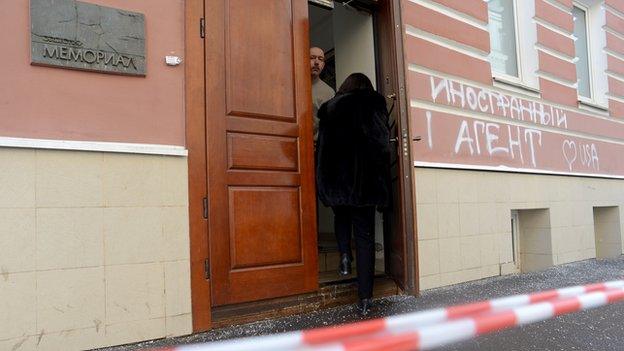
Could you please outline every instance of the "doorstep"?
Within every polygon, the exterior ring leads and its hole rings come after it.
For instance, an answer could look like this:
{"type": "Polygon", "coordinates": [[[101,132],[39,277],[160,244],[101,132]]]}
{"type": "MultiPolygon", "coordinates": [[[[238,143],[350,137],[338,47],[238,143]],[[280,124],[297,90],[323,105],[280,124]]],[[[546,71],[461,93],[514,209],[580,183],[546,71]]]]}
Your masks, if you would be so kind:
{"type": "MultiPolygon", "coordinates": [[[[249,323],[262,320],[272,319],[326,309],[342,305],[357,303],[357,285],[353,279],[335,284],[322,284],[317,292],[267,300],[216,307],[212,311],[212,328],[214,329],[249,323]]],[[[378,298],[402,294],[403,292],[392,279],[385,276],[376,276],[374,287],[374,297],[378,298]]]]}

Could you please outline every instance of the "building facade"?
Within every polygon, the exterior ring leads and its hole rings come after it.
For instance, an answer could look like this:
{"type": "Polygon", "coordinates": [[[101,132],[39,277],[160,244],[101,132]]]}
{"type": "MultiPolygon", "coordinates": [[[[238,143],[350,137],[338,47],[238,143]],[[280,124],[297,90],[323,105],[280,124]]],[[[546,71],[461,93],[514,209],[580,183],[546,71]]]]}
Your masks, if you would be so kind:
{"type": "Polygon", "coordinates": [[[412,133],[424,136],[413,151],[416,196],[421,289],[514,272],[529,271],[580,260],[621,255],[622,155],[618,145],[622,139],[620,111],[623,101],[617,92],[621,84],[619,47],[623,38],[615,28],[623,21],[620,2],[535,0],[531,1],[448,2],[438,2],[434,5],[418,1],[404,3],[405,46],[412,133]]]}
{"type": "MultiPolygon", "coordinates": [[[[241,320],[236,317],[249,309],[277,309],[293,314],[307,309],[292,302],[315,298],[328,285],[319,281],[320,266],[331,265],[327,255],[317,250],[317,207],[315,198],[309,61],[310,7],[320,5],[328,11],[347,8],[339,2],[295,0],[82,0],[18,0],[5,3],[0,18],[9,30],[0,32],[0,41],[8,50],[0,67],[0,308],[0,350],[47,350],[88,349],[198,332],[241,320]]],[[[622,255],[624,187],[624,0],[563,0],[355,0],[349,9],[352,17],[370,24],[374,42],[375,84],[392,105],[393,135],[396,146],[394,210],[383,215],[384,272],[405,294],[486,277],[536,270],[585,259],[622,255]]]]}

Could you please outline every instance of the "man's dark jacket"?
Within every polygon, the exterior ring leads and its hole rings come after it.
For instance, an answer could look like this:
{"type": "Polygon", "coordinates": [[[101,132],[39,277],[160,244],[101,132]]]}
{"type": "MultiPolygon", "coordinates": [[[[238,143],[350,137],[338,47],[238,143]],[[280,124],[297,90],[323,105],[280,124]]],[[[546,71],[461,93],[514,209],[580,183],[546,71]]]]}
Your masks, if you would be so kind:
{"type": "Polygon", "coordinates": [[[356,91],[337,95],[320,107],[318,114],[320,120],[317,150],[317,187],[320,200],[327,206],[370,206],[387,207],[390,200],[390,157],[391,149],[389,143],[388,117],[385,99],[376,91],[356,90],[356,91]]]}

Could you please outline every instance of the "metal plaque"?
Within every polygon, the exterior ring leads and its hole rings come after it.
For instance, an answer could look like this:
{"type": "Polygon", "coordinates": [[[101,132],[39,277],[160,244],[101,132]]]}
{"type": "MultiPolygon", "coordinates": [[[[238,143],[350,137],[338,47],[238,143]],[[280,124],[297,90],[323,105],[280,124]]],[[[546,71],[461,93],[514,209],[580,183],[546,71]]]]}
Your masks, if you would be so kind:
{"type": "Polygon", "coordinates": [[[70,0],[30,0],[31,28],[31,64],[57,66],[67,68],[119,74],[144,76],[146,72],[145,35],[145,19],[144,14],[70,0]]]}

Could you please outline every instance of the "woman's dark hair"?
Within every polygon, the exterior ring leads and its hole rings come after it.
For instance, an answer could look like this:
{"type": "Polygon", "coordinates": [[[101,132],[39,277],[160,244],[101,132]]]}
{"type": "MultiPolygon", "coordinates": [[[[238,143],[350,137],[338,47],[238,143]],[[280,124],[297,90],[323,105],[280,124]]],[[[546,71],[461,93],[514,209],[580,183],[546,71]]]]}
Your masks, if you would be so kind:
{"type": "Polygon", "coordinates": [[[353,73],[347,77],[340,87],[337,93],[342,94],[350,92],[357,90],[366,90],[373,91],[374,89],[370,80],[367,76],[362,73],[353,73]]]}

